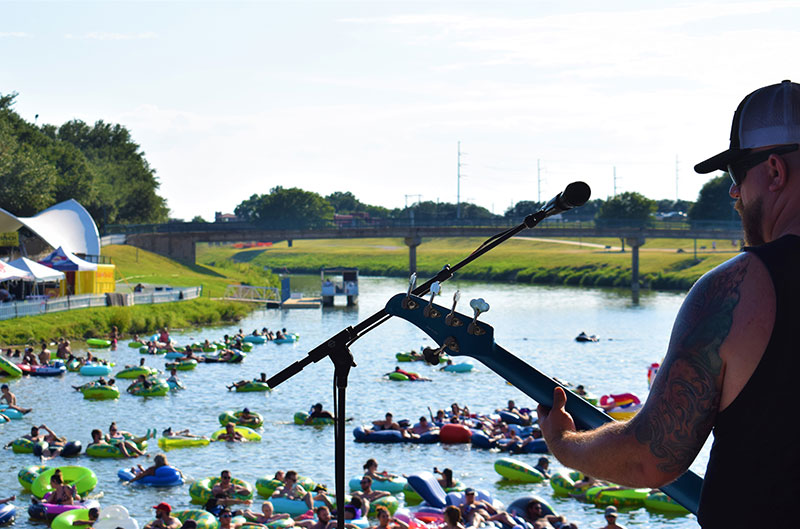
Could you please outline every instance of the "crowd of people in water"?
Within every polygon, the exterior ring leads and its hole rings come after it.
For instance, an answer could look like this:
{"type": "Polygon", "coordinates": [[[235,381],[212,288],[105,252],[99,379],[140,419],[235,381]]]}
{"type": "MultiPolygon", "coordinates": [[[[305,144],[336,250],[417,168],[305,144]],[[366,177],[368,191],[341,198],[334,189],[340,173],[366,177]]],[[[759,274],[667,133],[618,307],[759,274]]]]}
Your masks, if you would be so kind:
{"type": "MultiPolygon", "coordinates": [[[[336,527],[334,501],[323,484],[307,491],[299,482],[297,472],[293,470],[275,472],[274,480],[280,483],[271,497],[301,501],[309,508],[304,514],[294,517],[284,513],[276,513],[271,500],[264,501],[258,510],[253,510],[252,500],[245,499],[229,470],[223,470],[203,508],[215,515],[222,529],[238,528],[244,522],[232,520],[236,516],[250,524],[271,524],[280,520],[282,526],[309,529],[328,529],[336,527]]],[[[453,402],[448,409],[428,410],[428,415],[420,415],[416,424],[406,419],[396,420],[391,411],[371,423],[364,431],[397,430],[404,437],[414,439],[431,432],[437,432],[446,424],[459,424],[482,432],[492,441],[505,441],[520,447],[541,436],[530,409],[518,407],[512,399],[489,415],[472,413],[468,406],[453,402]],[[519,427],[509,427],[509,417],[514,425],[528,427],[526,437],[519,438],[519,427]]],[[[482,527],[489,523],[506,528],[519,527],[527,529],[550,528],[570,529],[578,527],[561,516],[544,514],[542,503],[534,499],[525,505],[524,512],[512,514],[479,497],[474,489],[466,488],[460,504],[447,506],[439,527],[443,529],[466,529],[482,527]]],[[[134,341],[152,353],[173,352],[182,354],[176,360],[208,361],[205,356],[195,353],[217,349],[218,359],[243,351],[245,336],[242,331],[223,338],[226,348],[219,349],[208,340],[196,346],[176,347],[165,327],[155,336],[144,340],[134,335],[134,341]]],[[[343,508],[346,520],[360,519],[369,512],[371,503],[391,493],[373,488],[374,484],[405,476],[378,470],[378,462],[371,458],[364,465],[359,488],[343,508]]],[[[107,363],[87,351],[83,357],[74,353],[68,339],[57,340],[54,355],[43,342],[37,354],[32,347],[6,351],[5,356],[17,363],[48,366],[55,359],[82,365],[107,363]]],[[[112,446],[125,458],[138,458],[146,455],[142,444],[158,435],[155,429],[149,429],[141,436],[121,429],[112,421],[106,432],[96,427],[90,431],[91,441],[86,450],[94,446],[112,446]]],[[[69,441],[42,423],[20,438],[45,446],[38,455],[44,461],[59,457],[69,441]]],[[[156,519],[145,525],[145,529],[196,529],[196,520],[178,521],[168,503],[162,502],[154,507],[156,519]]],[[[216,441],[247,442],[248,438],[237,431],[236,425],[254,425],[261,417],[245,408],[236,413],[236,421],[225,424],[224,430],[215,435],[216,441]]],[[[70,505],[81,500],[74,487],[67,485],[60,470],[50,477],[52,491],[47,498],[48,503],[70,505]]],[[[170,465],[164,453],[154,455],[151,465],[138,464],[130,467],[131,479],[126,483],[133,483],[156,475],[158,469],[170,465]]],[[[370,529],[409,528],[408,520],[396,517],[385,507],[376,508],[377,521],[370,529]]],[[[25,415],[32,410],[21,406],[7,384],[1,384],[0,403],[25,415]]],[[[452,468],[434,469],[436,480],[444,490],[455,490],[458,484],[452,468]]],[[[169,427],[160,433],[166,439],[210,439],[186,429],[173,429],[169,427]]],[[[307,425],[318,419],[335,420],[335,415],[316,402],[308,411],[307,425]]],[[[115,387],[116,379],[101,377],[92,382],[71,387],[79,391],[94,386],[115,387]]],[[[153,385],[150,376],[141,373],[126,390],[131,392],[153,385]]],[[[287,335],[286,329],[274,332],[264,328],[251,333],[269,340],[279,339],[287,335]]],[[[267,384],[266,374],[262,372],[258,378],[233,382],[227,389],[232,390],[254,382],[267,384]]],[[[616,511],[610,507],[604,514],[609,529],[616,527],[616,511]]],[[[548,478],[549,461],[541,456],[535,468],[548,478]]],[[[98,511],[94,508],[89,510],[89,521],[75,524],[88,526],[97,519],[98,511]]],[[[575,486],[579,489],[598,484],[596,480],[587,478],[575,486]]],[[[417,380],[430,380],[396,367],[395,371],[417,380]]],[[[120,335],[115,327],[108,335],[115,347],[120,335]]],[[[124,368],[147,368],[144,356],[138,363],[124,368]]],[[[179,384],[175,368],[170,371],[170,381],[179,384]]],[[[0,500],[0,504],[14,500],[15,496],[0,500]]],[[[357,526],[347,523],[346,527],[353,529],[357,526]]],[[[182,479],[181,470],[174,469],[182,479]]]]}

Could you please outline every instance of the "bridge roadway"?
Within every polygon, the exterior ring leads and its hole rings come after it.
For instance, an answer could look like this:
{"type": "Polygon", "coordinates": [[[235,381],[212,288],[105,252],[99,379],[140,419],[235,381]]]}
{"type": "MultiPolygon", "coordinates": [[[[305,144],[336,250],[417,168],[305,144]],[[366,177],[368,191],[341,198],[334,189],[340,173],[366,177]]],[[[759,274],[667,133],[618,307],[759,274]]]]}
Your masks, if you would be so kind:
{"type": "MultiPolygon", "coordinates": [[[[392,219],[368,224],[303,228],[290,226],[267,227],[241,222],[219,223],[175,223],[109,227],[109,233],[125,233],[128,244],[180,261],[194,264],[196,257],[196,242],[225,243],[259,241],[290,241],[304,239],[367,238],[402,238],[409,247],[409,271],[416,271],[416,249],[424,238],[465,237],[490,237],[503,230],[517,225],[506,219],[464,220],[457,222],[429,222],[392,219]]],[[[633,288],[638,290],[638,249],[649,238],[709,239],[742,240],[742,230],[739,222],[698,221],[684,222],[653,221],[644,226],[631,225],[629,221],[606,222],[601,226],[592,221],[568,221],[548,219],[531,229],[519,233],[528,236],[562,238],[618,238],[628,244],[632,251],[633,288]]]]}

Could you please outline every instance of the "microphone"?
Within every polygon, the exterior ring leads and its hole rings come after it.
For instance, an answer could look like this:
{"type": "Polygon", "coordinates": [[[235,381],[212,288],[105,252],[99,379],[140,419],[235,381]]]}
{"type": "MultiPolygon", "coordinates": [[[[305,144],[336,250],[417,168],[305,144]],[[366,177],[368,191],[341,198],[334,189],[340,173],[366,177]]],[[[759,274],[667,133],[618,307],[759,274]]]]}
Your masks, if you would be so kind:
{"type": "Polygon", "coordinates": [[[591,196],[591,192],[590,187],[584,182],[578,181],[569,184],[564,191],[558,194],[549,201],[537,212],[525,218],[525,224],[531,226],[548,217],[585,204],[591,196]]]}

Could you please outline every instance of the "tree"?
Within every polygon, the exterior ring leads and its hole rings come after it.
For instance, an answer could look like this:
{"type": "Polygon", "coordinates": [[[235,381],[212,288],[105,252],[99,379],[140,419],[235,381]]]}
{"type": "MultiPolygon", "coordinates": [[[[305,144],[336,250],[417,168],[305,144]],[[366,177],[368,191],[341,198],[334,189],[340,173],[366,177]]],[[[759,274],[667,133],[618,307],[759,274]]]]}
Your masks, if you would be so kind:
{"type": "Polygon", "coordinates": [[[730,176],[726,173],[723,174],[710,180],[701,188],[697,200],[689,210],[688,215],[691,220],[735,220],[737,216],[732,206],[735,201],[729,196],[729,191],[731,183],[730,176]]]}
{"type": "MultiPolygon", "coordinates": [[[[31,216],[52,205],[55,182],[57,177],[56,170],[33,149],[25,145],[20,145],[10,132],[9,127],[0,117],[0,207],[18,216],[31,216]]],[[[3,102],[0,97],[0,110],[3,102]]]]}
{"type": "Polygon", "coordinates": [[[629,225],[645,225],[652,220],[651,214],[655,212],[656,206],[656,202],[636,192],[625,192],[619,194],[603,203],[597,213],[596,218],[599,224],[609,224],[615,221],[620,221],[624,224],[629,225]]]}
{"type": "Polygon", "coordinates": [[[286,189],[280,186],[276,186],[266,195],[254,195],[237,206],[235,210],[236,215],[245,214],[242,218],[264,225],[275,228],[312,228],[329,226],[333,218],[334,207],[319,194],[297,188],[286,189]]]}
{"type": "Polygon", "coordinates": [[[337,191],[325,197],[325,199],[331,204],[334,209],[335,213],[340,213],[344,214],[356,212],[364,211],[365,205],[358,200],[351,191],[343,192],[337,191]]]}
{"type": "Polygon", "coordinates": [[[504,217],[521,221],[528,215],[537,211],[542,207],[543,203],[538,201],[522,200],[507,209],[504,214],[504,217]]]}

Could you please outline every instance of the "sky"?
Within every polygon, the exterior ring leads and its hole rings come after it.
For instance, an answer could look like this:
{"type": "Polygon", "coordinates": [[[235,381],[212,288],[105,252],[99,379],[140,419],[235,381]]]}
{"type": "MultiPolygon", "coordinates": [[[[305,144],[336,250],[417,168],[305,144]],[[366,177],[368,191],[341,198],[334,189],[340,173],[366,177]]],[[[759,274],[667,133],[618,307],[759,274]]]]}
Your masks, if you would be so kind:
{"type": "Polygon", "coordinates": [[[27,121],[59,125],[71,119],[120,123],[130,130],[157,176],[173,218],[213,220],[215,211],[229,212],[252,194],[266,194],[275,186],[298,187],[325,195],[348,190],[363,202],[393,208],[423,200],[476,203],[500,215],[518,200],[548,200],[572,181],[583,180],[591,186],[593,199],[633,190],[654,199],[694,199],[709,176],[695,174],[692,165],[727,148],[733,112],[741,99],[754,89],[786,79],[800,80],[800,3],[796,1],[695,1],[691,2],[617,1],[401,1],[115,2],[0,2],[0,94],[18,93],[14,109],[27,121]]]}

